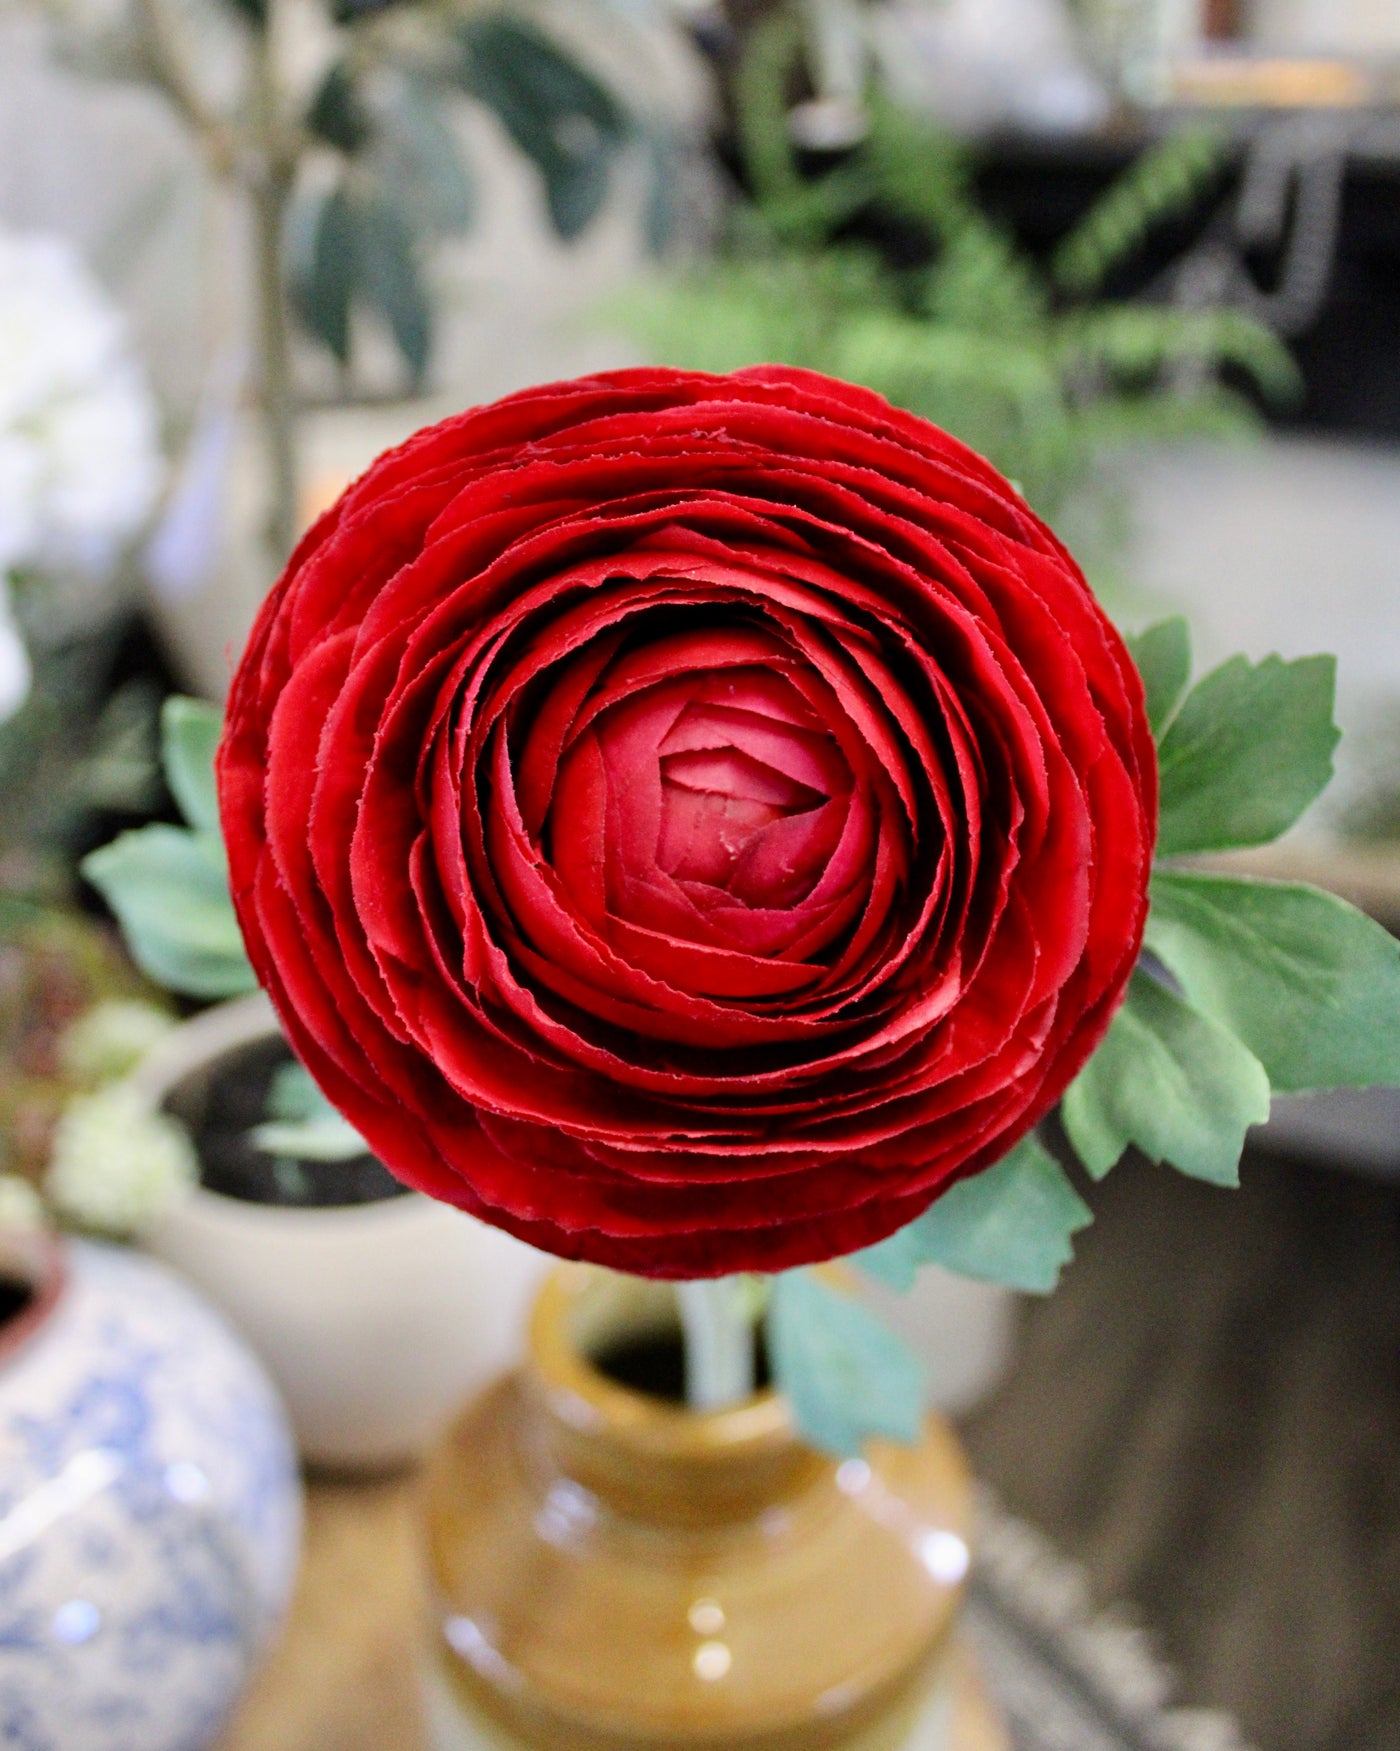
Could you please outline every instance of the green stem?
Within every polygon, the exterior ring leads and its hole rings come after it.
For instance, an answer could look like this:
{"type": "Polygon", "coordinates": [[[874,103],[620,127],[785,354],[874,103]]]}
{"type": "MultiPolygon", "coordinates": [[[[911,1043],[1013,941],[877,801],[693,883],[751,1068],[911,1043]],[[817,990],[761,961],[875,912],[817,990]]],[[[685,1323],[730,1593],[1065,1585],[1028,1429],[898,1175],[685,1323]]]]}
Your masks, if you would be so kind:
{"type": "Polygon", "coordinates": [[[684,1340],[687,1402],[691,1409],[704,1412],[721,1409],[751,1397],[755,1388],[754,1334],[741,1279],[732,1277],[677,1284],[677,1296],[684,1340]]]}
{"type": "Polygon", "coordinates": [[[267,539],[279,568],[292,550],[298,531],[300,507],[296,447],[296,419],[289,326],[283,278],[282,249],[285,220],[295,174],[295,160],[282,150],[272,22],[270,17],[253,50],[253,118],[261,170],[251,188],[254,226],[259,334],[260,411],[268,465],[270,496],[267,539]]]}

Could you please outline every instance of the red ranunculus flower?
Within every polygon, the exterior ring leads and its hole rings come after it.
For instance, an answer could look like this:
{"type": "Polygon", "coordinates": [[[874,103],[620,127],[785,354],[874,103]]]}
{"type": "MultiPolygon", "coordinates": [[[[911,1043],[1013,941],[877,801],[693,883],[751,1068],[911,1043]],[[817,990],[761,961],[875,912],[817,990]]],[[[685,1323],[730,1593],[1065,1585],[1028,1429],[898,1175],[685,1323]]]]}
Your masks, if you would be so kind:
{"type": "Polygon", "coordinates": [[[379,460],[307,535],[261,613],[232,691],[219,775],[233,890],[251,956],[297,1051],[328,1094],[399,1177],[554,1252],[659,1277],[784,1268],[872,1244],[916,1216],[950,1183],[997,1160],[1054,1104],[1103,1034],[1139,949],[1156,804],[1155,761],[1137,672],[1066,551],[993,468],[937,429],[864,391],[808,373],[768,367],[726,377],[643,369],[540,388],[442,422],[379,460]]]}

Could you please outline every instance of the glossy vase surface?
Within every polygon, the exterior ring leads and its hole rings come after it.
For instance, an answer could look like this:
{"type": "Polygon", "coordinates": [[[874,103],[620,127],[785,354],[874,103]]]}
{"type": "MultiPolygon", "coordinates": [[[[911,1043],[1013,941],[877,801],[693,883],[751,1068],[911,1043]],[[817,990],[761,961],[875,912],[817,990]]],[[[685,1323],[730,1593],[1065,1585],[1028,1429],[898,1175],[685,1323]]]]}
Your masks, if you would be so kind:
{"type": "Polygon", "coordinates": [[[956,1611],[969,1560],[970,1486],[963,1458],[951,1431],[934,1419],[917,1448],[874,1442],[861,1460],[817,1455],[796,1438],[784,1400],[767,1391],[734,1408],[704,1415],[620,1385],[594,1364],[620,1341],[672,1325],[674,1298],[665,1287],[570,1266],[552,1276],[535,1307],[529,1361],[470,1407],[433,1454],[425,1483],[425,1537],[432,1607],[426,1680],[434,1751],[693,1751],[988,1751],[1003,1744],[962,1659],[955,1635],[956,1611]]]}
{"type": "Polygon", "coordinates": [[[0,1235],[0,1275],[30,1286],[29,1305],[0,1328],[0,1743],[13,1751],[198,1751],[214,1743],[288,1603],[300,1550],[301,1495],[290,1432],[272,1386],[251,1353],[206,1304],[162,1267],[123,1249],[24,1235],[0,1235]]]}

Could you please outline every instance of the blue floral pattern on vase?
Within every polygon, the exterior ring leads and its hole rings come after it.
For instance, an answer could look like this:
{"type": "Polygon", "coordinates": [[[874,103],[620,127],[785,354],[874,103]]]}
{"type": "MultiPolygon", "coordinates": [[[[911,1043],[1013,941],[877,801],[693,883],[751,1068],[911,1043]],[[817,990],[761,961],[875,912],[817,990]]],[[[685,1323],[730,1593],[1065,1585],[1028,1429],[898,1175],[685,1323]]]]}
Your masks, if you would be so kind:
{"type": "Polygon", "coordinates": [[[301,1498],[293,1446],[279,1402],[260,1366],[216,1314],[160,1265],[121,1249],[76,1242],[68,1250],[68,1282],[51,1316],[0,1370],[0,1743],[10,1751],[200,1751],[217,1737],[289,1599],[300,1543],[301,1498]]]}

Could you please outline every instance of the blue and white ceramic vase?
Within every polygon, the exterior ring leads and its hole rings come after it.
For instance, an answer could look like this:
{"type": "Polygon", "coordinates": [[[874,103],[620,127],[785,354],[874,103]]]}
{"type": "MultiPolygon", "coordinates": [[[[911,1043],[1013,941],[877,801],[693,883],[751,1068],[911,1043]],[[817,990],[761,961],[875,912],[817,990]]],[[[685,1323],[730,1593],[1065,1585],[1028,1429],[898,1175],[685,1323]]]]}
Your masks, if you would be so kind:
{"type": "Polygon", "coordinates": [[[216,1314],[161,1266],[119,1248],[0,1234],[0,1278],[28,1285],[29,1303],[0,1327],[0,1744],[12,1751],[199,1751],[216,1740],[289,1598],[300,1545],[301,1499],[293,1446],[280,1404],[259,1364],[216,1314]]]}

